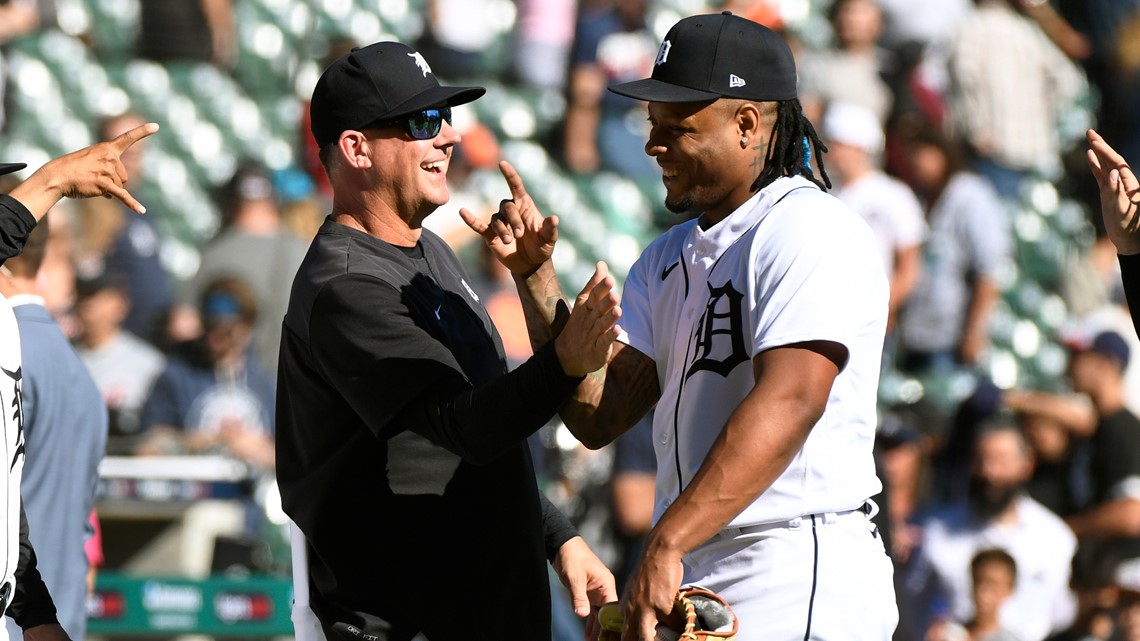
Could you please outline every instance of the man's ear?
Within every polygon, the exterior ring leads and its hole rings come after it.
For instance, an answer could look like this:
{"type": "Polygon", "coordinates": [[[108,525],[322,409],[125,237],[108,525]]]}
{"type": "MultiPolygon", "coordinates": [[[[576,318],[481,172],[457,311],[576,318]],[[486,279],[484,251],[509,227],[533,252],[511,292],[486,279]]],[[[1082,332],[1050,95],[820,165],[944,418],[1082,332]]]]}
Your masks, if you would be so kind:
{"type": "Polygon", "coordinates": [[[353,130],[347,130],[342,133],[337,142],[338,150],[347,166],[357,169],[364,169],[371,168],[372,164],[369,147],[366,143],[366,138],[362,132],[353,130]]]}
{"type": "Polygon", "coordinates": [[[750,141],[758,140],[761,135],[767,135],[761,124],[763,120],[759,109],[755,103],[749,102],[742,102],[736,111],[735,118],[738,129],[739,137],[746,138],[750,141]]]}

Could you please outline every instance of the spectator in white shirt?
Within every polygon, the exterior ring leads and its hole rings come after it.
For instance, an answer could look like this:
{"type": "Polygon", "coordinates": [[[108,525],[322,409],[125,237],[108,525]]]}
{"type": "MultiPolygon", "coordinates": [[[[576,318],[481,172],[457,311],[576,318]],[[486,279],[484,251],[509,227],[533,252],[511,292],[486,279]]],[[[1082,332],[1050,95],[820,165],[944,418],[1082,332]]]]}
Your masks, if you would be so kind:
{"type": "Polygon", "coordinates": [[[903,595],[926,623],[918,629],[928,629],[946,620],[970,621],[974,614],[969,561],[982,549],[998,547],[1007,550],[1016,562],[1019,577],[1013,595],[1000,606],[998,619],[1002,627],[1015,632],[1024,641],[1041,641],[1052,631],[1063,629],[1072,619],[1075,605],[1069,587],[1072,560],[1076,547],[1076,538],[1062,520],[1028,496],[1024,489],[1033,469],[1033,459],[1021,432],[1013,423],[1001,418],[983,428],[976,442],[969,494],[967,500],[937,508],[923,522],[923,539],[906,572],[903,595]]]}
{"type": "Polygon", "coordinates": [[[831,177],[839,183],[833,194],[862,216],[870,226],[879,245],[885,270],[890,279],[889,327],[893,327],[896,314],[913,290],[920,275],[921,247],[927,228],[921,205],[910,187],[881,170],[880,161],[884,145],[883,130],[876,116],[869,109],[853,103],[836,102],[829,105],[824,115],[822,133],[828,147],[828,164],[831,177]]]}

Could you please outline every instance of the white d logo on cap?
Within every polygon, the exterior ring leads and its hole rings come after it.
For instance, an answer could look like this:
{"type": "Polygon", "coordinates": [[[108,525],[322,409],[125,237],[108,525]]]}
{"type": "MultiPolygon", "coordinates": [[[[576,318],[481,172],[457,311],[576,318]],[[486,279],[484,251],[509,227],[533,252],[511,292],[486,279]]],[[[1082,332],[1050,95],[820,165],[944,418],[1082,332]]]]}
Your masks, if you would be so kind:
{"type": "Polygon", "coordinates": [[[671,47],[671,43],[668,39],[662,43],[654,66],[664,64],[667,60],[671,47]]]}
{"type": "Polygon", "coordinates": [[[431,69],[422,55],[418,52],[408,53],[407,55],[414,58],[414,62],[422,70],[424,78],[429,73],[431,73],[431,69]]]}

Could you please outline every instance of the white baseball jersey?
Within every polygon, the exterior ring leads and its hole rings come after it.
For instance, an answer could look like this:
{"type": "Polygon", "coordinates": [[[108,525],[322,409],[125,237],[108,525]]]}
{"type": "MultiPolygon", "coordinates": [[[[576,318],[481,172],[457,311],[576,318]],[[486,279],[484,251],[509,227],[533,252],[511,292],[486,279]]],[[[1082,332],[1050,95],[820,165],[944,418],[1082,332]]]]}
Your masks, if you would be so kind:
{"type": "Polygon", "coordinates": [[[702,230],[695,220],[676,226],[651,243],[632,268],[624,287],[621,340],[655,360],[662,394],[654,413],[654,442],[658,463],[654,517],[655,522],[694,476],[731,413],[754,387],[752,357],[767,349],[804,341],[825,340],[845,345],[849,356],[833,385],[824,413],[784,473],[730,524],[736,526],[781,522],[806,514],[853,510],[881,490],[872,459],[880,362],[887,317],[888,283],[872,232],[858,215],[803,177],[777,179],[710,230],[702,230]]]}
{"type": "MultiPolygon", "coordinates": [[[[5,596],[5,605],[10,602],[15,582],[14,575],[19,557],[20,489],[24,459],[24,442],[21,385],[22,363],[19,333],[14,314],[7,300],[0,294],[0,430],[0,454],[6,473],[0,473],[0,518],[6,519],[0,526],[0,550],[4,556],[0,558],[0,595],[5,596]]],[[[0,638],[7,638],[6,630],[0,624],[0,638]]]]}

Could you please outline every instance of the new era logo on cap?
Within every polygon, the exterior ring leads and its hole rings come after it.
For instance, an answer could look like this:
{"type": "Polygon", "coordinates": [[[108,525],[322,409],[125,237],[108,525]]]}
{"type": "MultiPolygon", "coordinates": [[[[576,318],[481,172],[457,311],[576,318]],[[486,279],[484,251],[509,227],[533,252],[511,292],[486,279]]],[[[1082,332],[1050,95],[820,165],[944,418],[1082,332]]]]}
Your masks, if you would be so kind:
{"type": "Polygon", "coordinates": [[[793,100],[797,96],[795,63],[790,48],[781,36],[757,23],[727,12],[719,14],[698,15],[685,18],[676,23],[665,36],[650,78],[609,87],[614,93],[644,101],[672,103],[709,101],[724,97],[763,101],[793,100]],[[673,48],[678,49],[678,55],[670,55],[673,48]]]}

